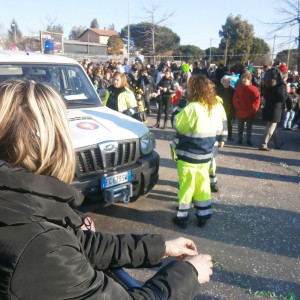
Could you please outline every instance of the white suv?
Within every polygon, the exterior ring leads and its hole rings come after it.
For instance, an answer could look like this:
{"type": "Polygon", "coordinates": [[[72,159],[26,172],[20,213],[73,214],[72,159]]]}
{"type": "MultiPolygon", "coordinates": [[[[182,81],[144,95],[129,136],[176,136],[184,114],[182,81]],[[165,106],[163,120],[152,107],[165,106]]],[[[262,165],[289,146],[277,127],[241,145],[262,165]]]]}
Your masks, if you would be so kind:
{"type": "Polygon", "coordinates": [[[0,50],[0,81],[15,79],[28,79],[47,83],[56,89],[65,101],[68,110],[70,129],[77,160],[75,177],[72,184],[85,195],[85,197],[94,201],[103,200],[107,202],[122,202],[126,203],[150,191],[158,180],[159,156],[154,150],[155,142],[154,136],[144,124],[127,116],[103,106],[100,99],[88,77],[81,66],[74,60],[63,56],[29,53],[20,51],[0,50]]]}

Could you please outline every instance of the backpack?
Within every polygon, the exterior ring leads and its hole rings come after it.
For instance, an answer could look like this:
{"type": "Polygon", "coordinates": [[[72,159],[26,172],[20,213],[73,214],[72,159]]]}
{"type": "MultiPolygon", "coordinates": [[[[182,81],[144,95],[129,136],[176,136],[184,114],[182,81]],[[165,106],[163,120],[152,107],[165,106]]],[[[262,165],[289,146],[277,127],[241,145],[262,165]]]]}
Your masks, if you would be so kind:
{"type": "Polygon", "coordinates": [[[264,86],[267,88],[271,88],[275,86],[277,82],[277,81],[281,80],[282,76],[282,75],[281,71],[277,68],[272,68],[267,71],[266,71],[264,79],[264,86]]]}

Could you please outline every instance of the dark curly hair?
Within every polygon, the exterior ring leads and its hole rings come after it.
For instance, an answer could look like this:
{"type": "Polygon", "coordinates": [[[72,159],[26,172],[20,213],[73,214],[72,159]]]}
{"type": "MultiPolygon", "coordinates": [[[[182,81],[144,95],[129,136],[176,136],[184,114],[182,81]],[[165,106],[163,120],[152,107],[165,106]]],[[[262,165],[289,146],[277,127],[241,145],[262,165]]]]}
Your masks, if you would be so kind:
{"type": "Polygon", "coordinates": [[[187,100],[190,102],[199,102],[207,106],[208,112],[210,113],[214,105],[217,103],[216,96],[215,84],[204,75],[200,74],[196,75],[192,75],[189,80],[188,83],[188,89],[187,100]]]}

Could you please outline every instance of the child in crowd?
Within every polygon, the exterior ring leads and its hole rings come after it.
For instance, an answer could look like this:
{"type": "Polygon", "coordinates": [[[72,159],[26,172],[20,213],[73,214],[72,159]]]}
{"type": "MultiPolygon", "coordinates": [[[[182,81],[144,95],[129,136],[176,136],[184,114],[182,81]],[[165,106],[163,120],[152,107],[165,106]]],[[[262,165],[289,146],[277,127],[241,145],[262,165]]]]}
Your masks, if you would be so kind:
{"type": "Polygon", "coordinates": [[[296,91],[297,87],[297,83],[292,83],[290,86],[290,90],[288,94],[288,97],[284,105],[285,107],[283,113],[282,128],[285,130],[291,130],[292,126],[292,122],[295,116],[295,115],[299,109],[300,104],[299,100],[299,96],[297,92],[296,91]]]}

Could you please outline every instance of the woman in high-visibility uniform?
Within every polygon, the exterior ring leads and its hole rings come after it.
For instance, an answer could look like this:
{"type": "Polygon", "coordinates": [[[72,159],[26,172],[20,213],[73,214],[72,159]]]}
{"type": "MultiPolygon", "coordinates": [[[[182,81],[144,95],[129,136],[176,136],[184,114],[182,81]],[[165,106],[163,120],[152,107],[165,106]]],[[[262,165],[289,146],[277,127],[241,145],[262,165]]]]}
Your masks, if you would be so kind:
{"type": "MultiPolygon", "coordinates": [[[[224,122],[224,117],[226,123],[226,115],[221,101],[218,101],[215,94],[215,84],[205,76],[201,75],[193,75],[188,82],[188,92],[187,99],[190,103],[175,116],[175,126],[179,135],[179,142],[176,149],[176,154],[178,158],[177,165],[179,180],[178,206],[177,215],[172,219],[174,223],[182,228],[186,228],[189,215],[189,211],[193,202],[199,226],[204,226],[206,222],[211,216],[211,194],[209,174],[209,169],[213,155],[213,149],[215,142],[220,140],[220,135],[224,134],[223,130],[224,122]]],[[[220,147],[224,143],[220,142],[220,147]]],[[[222,138],[226,139],[227,135],[222,138]]]]}
{"type": "Polygon", "coordinates": [[[106,97],[103,104],[112,109],[118,111],[127,115],[132,116],[137,113],[137,104],[134,93],[128,88],[127,78],[123,73],[115,72],[113,76],[113,84],[107,88],[106,93],[106,97]]]}

